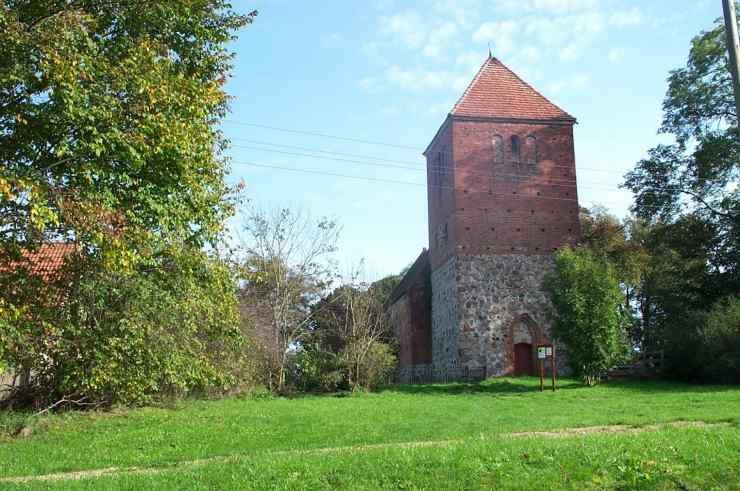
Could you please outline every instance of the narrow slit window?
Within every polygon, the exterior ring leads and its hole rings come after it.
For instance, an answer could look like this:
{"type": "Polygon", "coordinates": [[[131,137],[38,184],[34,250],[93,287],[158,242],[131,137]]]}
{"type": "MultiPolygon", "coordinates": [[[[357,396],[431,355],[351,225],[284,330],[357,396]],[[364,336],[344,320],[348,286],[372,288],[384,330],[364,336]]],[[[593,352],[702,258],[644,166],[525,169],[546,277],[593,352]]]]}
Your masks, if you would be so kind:
{"type": "Polygon", "coordinates": [[[519,164],[521,159],[521,145],[519,136],[513,135],[511,138],[511,144],[512,160],[514,164],[519,164]]]}

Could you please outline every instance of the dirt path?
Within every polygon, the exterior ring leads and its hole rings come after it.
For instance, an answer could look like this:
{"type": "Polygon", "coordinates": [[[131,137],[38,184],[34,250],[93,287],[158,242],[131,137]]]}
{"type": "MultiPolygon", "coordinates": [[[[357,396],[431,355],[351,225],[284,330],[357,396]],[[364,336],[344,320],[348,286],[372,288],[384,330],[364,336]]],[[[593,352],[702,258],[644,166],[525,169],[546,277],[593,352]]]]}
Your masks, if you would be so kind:
{"type": "MultiPolygon", "coordinates": [[[[322,448],[270,451],[263,453],[254,453],[238,454],[185,461],[153,467],[117,467],[30,476],[9,477],[0,479],[0,483],[13,483],[18,484],[32,482],[65,481],[110,476],[146,474],[146,475],[157,474],[181,468],[196,468],[215,463],[235,462],[244,458],[260,456],[302,455],[354,452],[391,448],[412,448],[445,447],[463,443],[465,439],[400,442],[322,448]]],[[[678,421],[668,423],[640,426],[614,425],[568,428],[552,431],[517,432],[496,434],[489,437],[530,438],[536,437],[557,438],[580,436],[592,434],[605,434],[624,433],[633,434],[660,430],[666,428],[718,428],[734,426],[729,422],[711,423],[699,421],[678,421]]]]}

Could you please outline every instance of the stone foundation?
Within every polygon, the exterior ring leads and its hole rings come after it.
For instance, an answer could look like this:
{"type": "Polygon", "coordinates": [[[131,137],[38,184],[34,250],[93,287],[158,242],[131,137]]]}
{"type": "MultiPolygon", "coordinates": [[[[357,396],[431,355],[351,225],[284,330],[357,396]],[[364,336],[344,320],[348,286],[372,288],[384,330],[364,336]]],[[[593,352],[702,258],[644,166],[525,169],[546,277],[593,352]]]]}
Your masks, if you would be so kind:
{"type": "MultiPolygon", "coordinates": [[[[459,317],[460,332],[457,341],[459,364],[470,369],[485,368],[487,376],[498,376],[512,374],[514,370],[514,344],[519,343],[537,344],[550,342],[551,336],[551,326],[552,306],[543,284],[545,275],[555,266],[550,255],[514,255],[460,256],[456,259],[457,312],[459,317]]],[[[556,357],[559,373],[565,365],[565,357],[562,349],[556,345],[556,357]]]]}

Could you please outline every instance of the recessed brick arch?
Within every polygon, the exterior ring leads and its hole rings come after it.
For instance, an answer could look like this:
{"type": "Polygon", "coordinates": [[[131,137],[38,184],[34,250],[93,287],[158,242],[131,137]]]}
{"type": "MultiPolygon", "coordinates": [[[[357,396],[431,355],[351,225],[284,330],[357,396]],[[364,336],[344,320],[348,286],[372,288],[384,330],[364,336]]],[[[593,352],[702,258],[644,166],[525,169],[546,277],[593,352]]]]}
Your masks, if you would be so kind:
{"type": "MultiPolygon", "coordinates": [[[[509,374],[513,374],[515,370],[515,345],[519,343],[530,343],[533,349],[538,345],[551,343],[541,328],[528,313],[521,313],[513,318],[509,323],[506,329],[506,340],[505,373],[509,374]]],[[[534,357],[534,350],[531,355],[534,357]]]]}

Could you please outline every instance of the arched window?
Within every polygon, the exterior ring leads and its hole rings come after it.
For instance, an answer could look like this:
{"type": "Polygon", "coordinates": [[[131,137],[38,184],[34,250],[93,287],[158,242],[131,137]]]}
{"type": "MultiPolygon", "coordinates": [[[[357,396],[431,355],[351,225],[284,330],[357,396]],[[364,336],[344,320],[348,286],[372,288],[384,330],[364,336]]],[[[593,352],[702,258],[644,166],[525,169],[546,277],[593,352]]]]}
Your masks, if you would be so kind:
{"type": "Polygon", "coordinates": [[[504,155],[503,138],[499,135],[494,135],[492,139],[493,159],[493,164],[502,164],[504,160],[504,155]]]}
{"type": "Polygon", "coordinates": [[[528,135],[525,141],[525,161],[528,165],[533,166],[537,165],[538,158],[537,149],[537,142],[535,137],[531,135],[528,135]]]}
{"type": "Polygon", "coordinates": [[[514,164],[519,164],[521,159],[521,146],[520,139],[516,134],[511,137],[511,142],[512,160],[514,164]]]}

